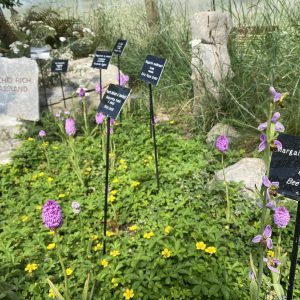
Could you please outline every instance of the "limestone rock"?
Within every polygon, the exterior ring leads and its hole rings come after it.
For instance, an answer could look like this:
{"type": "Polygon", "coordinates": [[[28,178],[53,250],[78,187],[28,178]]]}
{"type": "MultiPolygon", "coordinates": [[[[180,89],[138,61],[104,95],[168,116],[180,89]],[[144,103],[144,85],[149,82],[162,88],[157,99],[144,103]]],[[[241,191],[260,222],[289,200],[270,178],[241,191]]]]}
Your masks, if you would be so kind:
{"type": "Polygon", "coordinates": [[[0,118],[7,116],[21,119],[34,121],[39,120],[39,107],[38,84],[38,67],[35,61],[25,57],[12,59],[3,57],[0,57],[0,68],[1,72],[0,77],[0,92],[1,96],[0,103],[0,118]]]}
{"type": "MultiPolygon", "coordinates": [[[[255,192],[256,187],[260,190],[262,183],[262,178],[265,174],[266,168],[263,160],[258,158],[244,158],[235,164],[226,168],[225,169],[225,175],[226,181],[240,182],[243,181],[245,188],[249,191],[255,192]]],[[[224,179],[222,170],[220,170],[215,173],[214,179],[218,181],[223,181],[224,179]]]]}
{"type": "Polygon", "coordinates": [[[227,124],[217,123],[218,124],[214,125],[212,129],[208,132],[206,141],[208,144],[213,143],[215,142],[216,138],[220,135],[226,135],[229,139],[230,142],[232,142],[236,140],[239,136],[239,135],[235,128],[227,124]]]}
{"type": "MultiPolygon", "coordinates": [[[[68,109],[79,103],[79,99],[76,94],[76,90],[80,87],[83,87],[87,89],[89,93],[87,100],[89,107],[98,107],[100,101],[99,94],[94,93],[95,86],[100,80],[100,70],[91,67],[93,57],[88,57],[80,59],[69,61],[69,65],[68,72],[62,75],[62,77],[64,88],[64,92],[68,109]]],[[[52,108],[55,111],[64,107],[63,100],[62,91],[60,86],[45,89],[48,103],[52,108]]],[[[115,65],[110,64],[107,70],[102,70],[102,85],[104,89],[111,83],[118,84],[118,69],[115,65]]],[[[43,106],[46,105],[45,97],[43,89],[40,89],[40,102],[43,106]]]]}

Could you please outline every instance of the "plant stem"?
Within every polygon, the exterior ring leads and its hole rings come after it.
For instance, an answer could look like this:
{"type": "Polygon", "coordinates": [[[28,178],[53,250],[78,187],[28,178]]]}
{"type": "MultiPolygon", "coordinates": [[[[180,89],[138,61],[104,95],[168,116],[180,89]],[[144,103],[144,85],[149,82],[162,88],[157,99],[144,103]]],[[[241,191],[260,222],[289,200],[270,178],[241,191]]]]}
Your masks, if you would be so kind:
{"type": "Polygon", "coordinates": [[[85,126],[85,135],[88,136],[89,134],[89,126],[87,118],[86,104],[85,99],[82,99],[83,110],[83,114],[85,126]]]}
{"type": "Polygon", "coordinates": [[[226,221],[229,222],[230,222],[231,214],[231,208],[229,196],[228,186],[225,175],[224,157],[224,156],[223,152],[221,158],[222,168],[223,174],[225,187],[226,197],[227,206],[226,211],[226,221]]]}
{"type": "Polygon", "coordinates": [[[55,231],[56,243],[56,250],[58,258],[60,263],[64,278],[65,286],[65,299],[67,300],[71,300],[69,288],[67,275],[66,273],[66,269],[63,262],[61,254],[59,240],[59,236],[57,231],[55,231]]]}

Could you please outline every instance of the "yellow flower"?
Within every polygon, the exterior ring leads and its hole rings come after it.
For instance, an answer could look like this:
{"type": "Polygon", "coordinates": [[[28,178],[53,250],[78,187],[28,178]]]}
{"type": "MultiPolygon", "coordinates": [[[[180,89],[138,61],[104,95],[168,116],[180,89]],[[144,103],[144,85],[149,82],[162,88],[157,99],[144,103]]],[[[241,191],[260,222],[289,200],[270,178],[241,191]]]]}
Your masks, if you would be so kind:
{"type": "Polygon", "coordinates": [[[229,230],[230,226],[229,225],[225,225],[225,229],[228,230],[229,230]]]}
{"type": "Polygon", "coordinates": [[[117,279],[116,278],[112,278],[111,282],[113,286],[113,287],[117,287],[119,284],[117,279]]]}
{"type": "Polygon", "coordinates": [[[120,254],[119,250],[114,250],[110,252],[110,255],[114,257],[121,255],[120,254]]]}
{"type": "Polygon", "coordinates": [[[117,194],[117,190],[113,190],[109,193],[114,196],[117,194]]]}
{"type": "Polygon", "coordinates": [[[113,178],[112,183],[116,184],[120,182],[119,181],[118,179],[114,179],[113,178]]]}
{"type": "Polygon", "coordinates": [[[133,289],[126,288],[125,293],[124,291],[123,295],[125,299],[125,300],[129,300],[134,297],[134,294],[133,289]]]}
{"type": "Polygon", "coordinates": [[[64,198],[65,196],[66,195],[62,193],[58,195],[58,198],[64,198]]]}
{"type": "Polygon", "coordinates": [[[47,233],[50,235],[55,235],[55,231],[53,230],[51,230],[47,233]]]}
{"type": "Polygon", "coordinates": [[[86,170],[86,172],[91,172],[92,168],[91,167],[87,167],[86,170]]]}
{"type": "Polygon", "coordinates": [[[51,287],[49,290],[48,297],[51,298],[56,298],[56,296],[53,289],[51,287]]]}
{"type": "Polygon", "coordinates": [[[34,263],[32,264],[28,263],[30,264],[27,264],[26,268],[25,266],[25,271],[31,274],[32,272],[38,268],[38,265],[34,263]]]}
{"type": "Polygon", "coordinates": [[[147,239],[149,239],[154,236],[154,235],[153,231],[148,232],[144,233],[143,237],[147,239]]]}
{"type": "Polygon", "coordinates": [[[47,180],[50,184],[54,179],[52,177],[48,177],[47,180]]]}
{"type": "Polygon", "coordinates": [[[25,215],[21,217],[22,222],[24,222],[28,221],[29,217],[30,216],[25,215]]]}
{"type": "Polygon", "coordinates": [[[73,270],[71,268],[67,268],[66,271],[66,275],[69,276],[73,273],[73,270]]]}
{"type": "Polygon", "coordinates": [[[108,198],[108,203],[113,203],[116,199],[117,198],[113,195],[109,195],[108,198]]]}
{"type": "Polygon", "coordinates": [[[140,182],[138,181],[131,181],[131,187],[134,188],[140,185],[140,182]]]}
{"type": "Polygon", "coordinates": [[[111,236],[115,235],[115,233],[110,231],[107,231],[106,234],[107,237],[111,237],[111,236]]]}
{"type": "Polygon", "coordinates": [[[91,238],[93,241],[97,240],[98,239],[98,235],[92,235],[91,238]]]}
{"type": "Polygon", "coordinates": [[[47,247],[48,250],[53,250],[56,246],[56,244],[54,243],[50,243],[47,247]]]}
{"type": "Polygon", "coordinates": [[[167,235],[171,232],[172,228],[171,226],[166,226],[164,229],[164,233],[167,235]]]}
{"type": "Polygon", "coordinates": [[[31,137],[28,137],[27,139],[28,141],[32,141],[35,140],[31,137]]]}
{"type": "Polygon", "coordinates": [[[275,252],[271,250],[268,250],[267,255],[269,257],[274,258],[275,256],[275,252]]]}
{"type": "Polygon", "coordinates": [[[197,241],[196,246],[197,250],[205,250],[206,248],[206,244],[202,241],[198,242],[197,241]]]}
{"type": "Polygon", "coordinates": [[[54,150],[58,150],[60,148],[57,146],[52,146],[53,151],[54,150]]]}
{"type": "Polygon", "coordinates": [[[120,159],[119,162],[121,165],[127,164],[126,163],[125,159],[120,159]]]}
{"type": "Polygon", "coordinates": [[[133,225],[129,227],[129,230],[131,231],[135,231],[139,228],[138,227],[137,225],[133,225]]]}
{"type": "Polygon", "coordinates": [[[106,259],[102,259],[100,262],[100,265],[104,268],[106,268],[108,265],[109,264],[107,260],[106,259]]]}
{"type": "Polygon", "coordinates": [[[217,252],[216,248],[212,246],[208,247],[205,249],[205,253],[206,252],[210,254],[213,254],[217,252]]]}
{"type": "Polygon", "coordinates": [[[39,172],[38,175],[38,177],[42,177],[46,174],[43,172],[39,172]]]}
{"type": "Polygon", "coordinates": [[[173,120],[172,120],[168,123],[173,124],[176,122],[173,120]]]}
{"type": "Polygon", "coordinates": [[[41,210],[42,208],[42,206],[41,205],[37,205],[35,206],[36,210],[41,210]]]}
{"type": "Polygon", "coordinates": [[[168,258],[171,257],[172,253],[168,248],[164,248],[164,249],[161,253],[161,254],[164,258],[168,258]]]}
{"type": "Polygon", "coordinates": [[[93,249],[95,252],[100,250],[103,249],[103,244],[101,243],[97,243],[93,248],[93,249]]]}

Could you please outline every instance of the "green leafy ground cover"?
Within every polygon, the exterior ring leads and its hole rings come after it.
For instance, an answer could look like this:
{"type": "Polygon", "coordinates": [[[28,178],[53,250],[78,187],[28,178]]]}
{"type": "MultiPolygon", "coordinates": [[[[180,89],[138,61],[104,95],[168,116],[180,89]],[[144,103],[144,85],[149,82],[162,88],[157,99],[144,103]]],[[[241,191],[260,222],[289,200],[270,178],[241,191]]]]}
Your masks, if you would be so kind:
{"type": "MultiPolygon", "coordinates": [[[[157,194],[152,141],[149,136],[148,119],[145,115],[123,121],[122,125],[115,125],[112,137],[109,206],[109,231],[112,235],[107,238],[107,255],[102,255],[103,233],[104,179],[105,169],[102,140],[99,130],[95,138],[85,137],[80,133],[74,138],[85,187],[81,185],[69,161],[69,151],[65,142],[58,137],[54,118],[47,116],[42,127],[48,132],[46,145],[38,136],[39,126],[31,131],[31,138],[25,137],[22,145],[16,152],[12,163],[0,167],[1,188],[0,247],[0,286],[3,290],[1,295],[10,290],[15,291],[20,299],[46,299],[50,296],[47,278],[51,280],[63,295],[63,277],[56,250],[60,248],[64,264],[70,273],[68,277],[72,299],[80,299],[86,278],[90,274],[89,290],[93,290],[93,299],[123,299],[126,289],[133,290],[134,299],[249,299],[249,253],[256,255],[256,246],[250,242],[259,229],[259,209],[239,192],[241,186],[230,184],[229,193],[233,206],[233,222],[227,223],[225,217],[225,192],[223,183],[211,183],[214,171],[221,168],[220,154],[211,146],[207,146],[202,134],[187,139],[179,120],[158,124],[157,130],[161,184],[161,190],[157,194]],[[42,224],[41,209],[48,199],[56,199],[63,209],[63,223],[56,236],[50,233],[42,224]],[[70,206],[73,200],[81,204],[81,213],[75,216],[70,206]],[[44,153],[46,148],[51,168],[47,165],[44,153]],[[28,271],[28,264],[36,264],[32,271],[28,271]],[[54,243],[54,249],[48,249],[54,243]]],[[[232,148],[226,158],[226,164],[232,164],[242,156],[243,152],[232,148]]],[[[285,231],[284,251],[290,249],[293,226],[292,221],[285,231]]],[[[282,270],[282,283],[286,286],[288,271],[288,262],[282,270]]],[[[265,295],[271,295],[272,286],[264,286],[265,295]]],[[[299,283],[296,285],[295,297],[299,296],[299,283]]]]}

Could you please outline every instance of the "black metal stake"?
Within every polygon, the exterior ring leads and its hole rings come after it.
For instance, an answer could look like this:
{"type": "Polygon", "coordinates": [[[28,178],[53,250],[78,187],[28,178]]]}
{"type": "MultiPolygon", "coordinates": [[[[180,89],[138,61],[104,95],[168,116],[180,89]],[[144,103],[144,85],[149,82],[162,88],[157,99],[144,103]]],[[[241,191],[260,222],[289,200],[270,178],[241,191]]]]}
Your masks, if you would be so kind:
{"type": "MultiPolygon", "coordinates": [[[[121,77],[120,70],[120,55],[118,55],[118,63],[117,61],[118,69],[118,83],[119,87],[121,83],[121,79],[120,75],[121,77]]],[[[122,111],[121,111],[119,116],[120,122],[121,124],[122,120],[122,111]]]]}
{"type": "Polygon", "coordinates": [[[106,155],[106,164],[105,183],[105,193],[104,212],[104,237],[103,250],[103,254],[106,254],[106,247],[107,221],[108,201],[108,195],[109,175],[109,162],[110,142],[110,117],[108,117],[107,120],[107,128],[106,155]]]}
{"type": "Polygon", "coordinates": [[[98,69],[100,70],[100,104],[102,100],[102,89],[103,91],[102,86],[102,69],[98,69]]]}
{"type": "Polygon", "coordinates": [[[149,84],[149,88],[150,104],[150,115],[151,123],[150,125],[152,129],[153,140],[154,144],[154,150],[155,160],[156,172],[157,188],[159,191],[160,185],[159,178],[158,159],[157,146],[156,142],[155,127],[154,112],[153,103],[152,86],[153,85],[149,84]]]}
{"type": "Polygon", "coordinates": [[[41,72],[42,77],[42,81],[44,93],[45,103],[46,101],[46,105],[48,108],[48,102],[46,92],[46,88],[44,76],[43,71],[42,65],[39,59],[37,59],[38,64],[41,72]]]}
{"type": "Polygon", "coordinates": [[[66,101],[65,96],[63,86],[61,75],[61,73],[59,73],[59,76],[61,88],[63,97],[64,105],[65,110],[67,108],[66,106],[66,102],[65,99],[66,101]]]}
{"type": "Polygon", "coordinates": [[[293,246],[292,253],[290,270],[289,279],[289,283],[287,293],[287,300],[292,300],[293,298],[293,292],[295,276],[296,269],[297,263],[298,249],[299,245],[300,229],[300,202],[298,202],[297,212],[295,228],[294,235],[293,246]]]}
{"type": "Polygon", "coordinates": [[[153,99],[152,90],[152,86],[153,85],[149,84],[149,111],[150,109],[149,117],[150,133],[150,138],[152,138],[153,134],[153,128],[152,124],[153,124],[152,120],[151,105],[153,109],[153,99]]]}
{"type": "Polygon", "coordinates": [[[213,11],[217,10],[216,9],[215,4],[215,0],[212,0],[213,11]]]}

